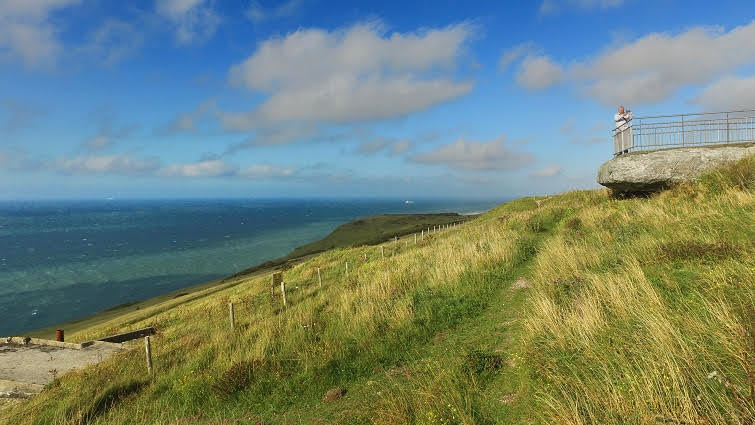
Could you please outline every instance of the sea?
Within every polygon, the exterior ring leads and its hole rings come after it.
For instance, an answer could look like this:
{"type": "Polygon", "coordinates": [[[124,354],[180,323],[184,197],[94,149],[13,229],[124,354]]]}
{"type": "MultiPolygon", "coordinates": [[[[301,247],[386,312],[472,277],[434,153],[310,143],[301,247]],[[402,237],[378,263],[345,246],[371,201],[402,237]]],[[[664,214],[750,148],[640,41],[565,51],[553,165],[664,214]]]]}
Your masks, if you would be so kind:
{"type": "Polygon", "coordinates": [[[223,277],[289,253],[297,247],[324,237],[339,225],[360,217],[390,213],[433,213],[442,212],[475,213],[487,210],[504,201],[418,200],[293,200],[289,199],[235,200],[124,200],[70,201],[0,201],[0,336],[21,335],[25,332],[84,317],[109,308],[223,277]]]}

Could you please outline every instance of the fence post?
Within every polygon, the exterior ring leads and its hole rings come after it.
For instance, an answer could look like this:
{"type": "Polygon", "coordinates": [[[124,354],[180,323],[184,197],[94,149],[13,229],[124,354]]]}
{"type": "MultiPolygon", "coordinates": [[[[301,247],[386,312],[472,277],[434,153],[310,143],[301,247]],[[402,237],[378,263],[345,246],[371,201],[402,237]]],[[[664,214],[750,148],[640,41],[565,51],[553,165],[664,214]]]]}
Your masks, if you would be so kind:
{"type": "Polygon", "coordinates": [[[287,307],[287,302],[285,290],[285,283],[282,281],[281,280],[280,287],[281,289],[283,306],[286,307],[287,307]]]}
{"type": "Polygon", "coordinates": [[[414,237],[414,243],[416,246],[417,242],[417,235],[415,232],[414,237]]]}
{"type": "Polygon", "coordinates": [[[234,307],[232,302],[230,302],[229,305],[229,312],[230,326],[231,330],[234,330],[235,326],[234,309],[234,307]]]}
{"type": "Polygon", "coordinates": [[[322,286],[322,282],[320,269],[318,266],[317,270],[318,282],[320,288],[322,286]]]}
{"type": "Polygon", "coordinates": [[[348,261],[346,261],[345,264],[345,275],[348,279],[348,270],[349,272],[348,265],[348,261]]]}
{"type": "Polygon", "coordinates": [[[384,246],[381,245],[381,258],[384,258],[384,246]]]}
{"type": "Polygon", "coordinates": [[[731,142],[730,135],[729,115],[729,114],[727,111],[726,116],[726,128],[727,130],[726,135],[727,133],[726,139],[726,143],[730,143],[731,142]]]}
{"type": "Polygon", "coordinates": [[[153,372],[153,368],[151,350],[150,336],[146,336],[145,339],[145,348],[148,374],[152,377],[153,372]]]}
{"type": "Polygon", "coordinates": [[[424,229],[422,229],[420,239],[423,240],[424,238],[424,229]]]}
{"type": "Polygon", "coordinates": [[[682,114],[681,119],[681,130],[682,142],[682,146],[684,146],[685,142],[684,122],[684,117],[682,114]]]}

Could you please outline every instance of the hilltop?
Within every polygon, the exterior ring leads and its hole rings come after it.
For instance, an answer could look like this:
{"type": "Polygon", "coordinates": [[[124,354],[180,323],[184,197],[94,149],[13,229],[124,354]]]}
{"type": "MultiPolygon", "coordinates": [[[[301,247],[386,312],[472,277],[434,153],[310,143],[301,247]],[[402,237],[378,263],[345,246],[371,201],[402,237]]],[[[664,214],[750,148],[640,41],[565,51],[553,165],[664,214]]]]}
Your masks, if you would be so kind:
{"type": "Polygon", "coordinates": [[[544,198],[524,198],[506,203],[460,226],[435,233],[414,243],[413,234],[385,247],[385,258],[378,245],[330,249],[302,260],[284,271],[288,301],[285,309],[278,298],[270,298],[270,274],[236,276],[230,287],[135,318],[124,316],[67,335],[80,341],[150,325],[158,328],[153,340],[155,377],[146,376],[143,348],[123,352],[96,366],[59,377],[39,395],[3,412],[8,424],[110,424],[143,423],[177,424],[402,423],[439,424],[505,423],[620,424],[752,423],[755,414],[755,225],[755,158],[751,157],[658,194],[641,198],[615,198],[607,190],[577,191],[544,198]],[[236,330],[228,326],[228,302],[236,304],[236,330]],[[317,281],[317,268],[322,272],[322,287],[317,281]]]}

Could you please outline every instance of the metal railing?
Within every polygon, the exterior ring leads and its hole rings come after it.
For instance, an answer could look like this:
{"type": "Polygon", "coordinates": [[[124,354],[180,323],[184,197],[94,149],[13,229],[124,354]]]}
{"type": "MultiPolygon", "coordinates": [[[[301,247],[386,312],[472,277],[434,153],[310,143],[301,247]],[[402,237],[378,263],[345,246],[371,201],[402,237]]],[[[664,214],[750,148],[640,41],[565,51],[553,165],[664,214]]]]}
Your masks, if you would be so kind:
{"type": "Polygon", "coordinates": [[[625,124],[613,129],[614,155],[636,151],[649,150],[677,147],[690,147],[751,142],[755,141],[755,110],[736,111],[637,117],[625,124]]]}

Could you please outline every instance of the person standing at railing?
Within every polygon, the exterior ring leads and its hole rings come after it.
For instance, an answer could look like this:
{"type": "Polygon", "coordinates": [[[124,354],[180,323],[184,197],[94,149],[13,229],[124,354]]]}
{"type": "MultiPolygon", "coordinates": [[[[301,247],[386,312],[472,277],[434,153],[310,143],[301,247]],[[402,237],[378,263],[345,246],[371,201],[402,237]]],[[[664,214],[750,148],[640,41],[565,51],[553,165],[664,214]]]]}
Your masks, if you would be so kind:
{"type": "MultiPolygon", "coordinates": [[[[632,112],[627,107],[626,111],[623,105],[619,106],[617,114],[614,115],[615,128],[614,133],[619,133],[624,131],[628,128],[630,123],[632,119],[632,112]]],[[[628,153],[628,149],[622,151],[619,153],[628,153]]]]}

